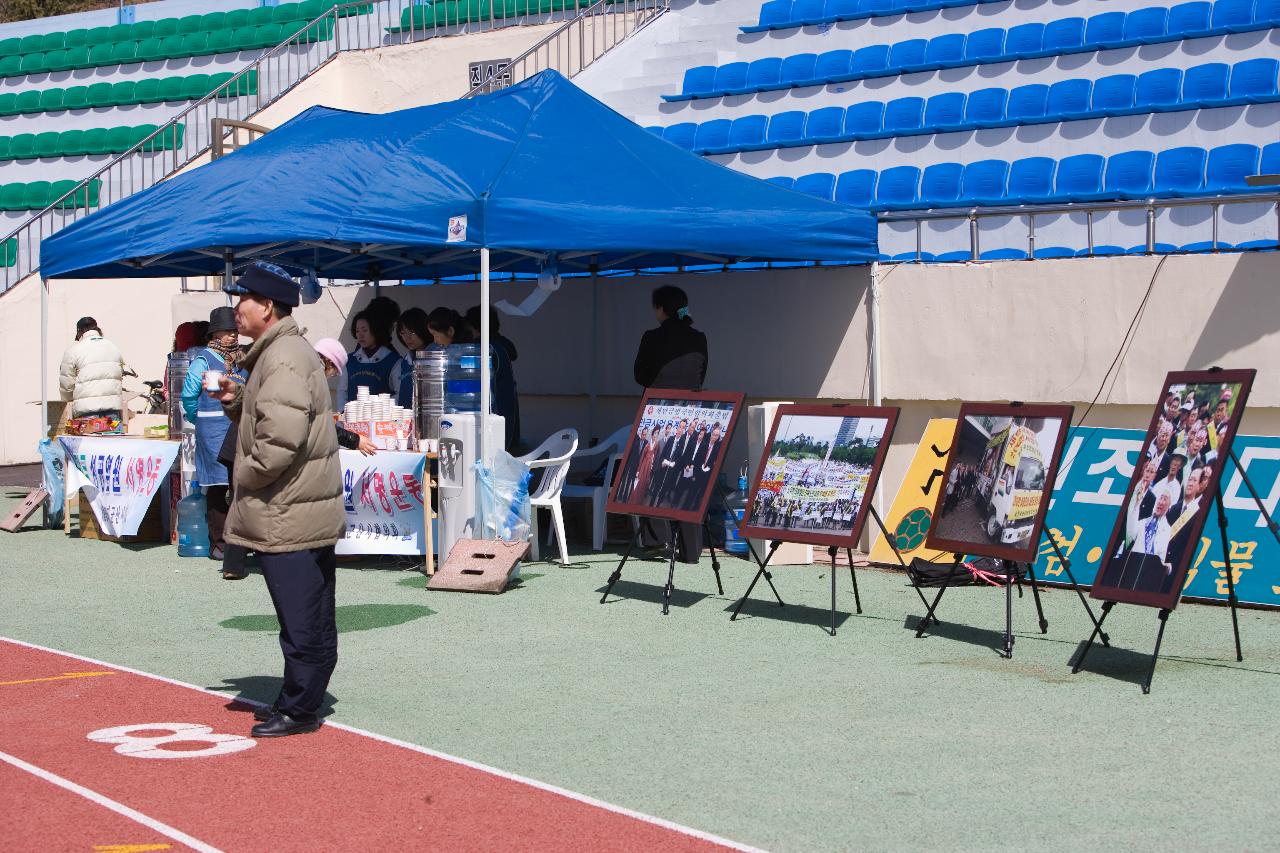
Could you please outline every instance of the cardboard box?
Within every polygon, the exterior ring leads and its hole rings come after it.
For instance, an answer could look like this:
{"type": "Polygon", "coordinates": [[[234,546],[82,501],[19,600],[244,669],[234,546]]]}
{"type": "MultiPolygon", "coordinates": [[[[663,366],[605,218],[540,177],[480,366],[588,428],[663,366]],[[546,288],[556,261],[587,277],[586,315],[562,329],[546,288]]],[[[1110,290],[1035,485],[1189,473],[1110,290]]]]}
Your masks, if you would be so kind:
{"type": "Polygon", "coordinates": [[[111,536],[102,532],[88,500],[81,491],[78,495],[79,504],[78,511],[80,538],[121,543],[166,542],[170,539],[161,522],[161,512],[160,499],[158,494],[152,501],[143,520],[139,526],[137,535],[121,537],[111,536]]]}
{"type": "Polygon", "coordinates": [[[168,416],[163,414],[134,414],[128,421],[127,435],[163,440],[168,438],[168,416]],[[154,427],[164,427],[164,435],[154,435],[154,427]],[[148,434],[148,430],[152,430],[153,434],[148,434]]]}

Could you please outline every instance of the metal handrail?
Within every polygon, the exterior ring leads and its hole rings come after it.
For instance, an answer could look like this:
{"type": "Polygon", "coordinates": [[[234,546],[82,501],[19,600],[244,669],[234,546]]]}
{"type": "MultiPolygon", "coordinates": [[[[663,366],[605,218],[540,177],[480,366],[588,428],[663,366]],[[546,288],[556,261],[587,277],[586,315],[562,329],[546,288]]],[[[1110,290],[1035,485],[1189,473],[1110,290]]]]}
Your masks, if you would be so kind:
{"type": "MultiPolygon", "coordinates": [[[[531,10],[520,16],[495,17],[493,0],[487,4],[488,18],[471,15],[468,4],[438,4],[445,11],[427,25],[415,20],[418,10],[429,8],[407,0],[352,1],[338,4],[283,38],[281,42],[235,73],[215,91],[200,98],[143,139],[76,184],[71,189],[0,238],[0,252],[16,239],[18,255],[13,265],[0,268],[0,295],[38,270],[38,247],[42,240],[94,210],[156,184],[211,152],[214,119],[246,120],[282,98],[341,52],[409,44],[444,35],[480,32],[531,22],[566,22],[518,59],[523,63],[537,49],[574,30],[583,39],[588,21],[597,22],[609,17],[643,16],[642,23],[623,22],[625,34],[575,67],[570,54],[556,67],[571,76],[662,12],[646,15],[650,6],[665,9],[667,0],[626,0],[612,4],[602,0],[565,20],[563,12],[531,10]],[[295,45],[290,42],[317,28],[329,36],[295,45]],[[96,205],[90,191],[96,181],[99,193],[96,205]],[[177,143],[180,125],[184,135],[181,146],[177,143]],[[407,16],[411,27],[399,29],[407,16]],[[218,99],[217,92],[229,93],[218,99]]],[[[529,0],[538,9],[538,0],[529,0]]]]}

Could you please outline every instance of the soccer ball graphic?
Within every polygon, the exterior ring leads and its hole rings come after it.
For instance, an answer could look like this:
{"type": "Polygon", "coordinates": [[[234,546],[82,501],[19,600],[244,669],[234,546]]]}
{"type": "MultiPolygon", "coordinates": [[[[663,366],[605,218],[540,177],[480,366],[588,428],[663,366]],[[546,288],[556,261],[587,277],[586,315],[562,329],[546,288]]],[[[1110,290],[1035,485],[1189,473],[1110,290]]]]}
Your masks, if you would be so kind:
{"type": "Polygon", "coordinates": [[[930,510],[924,507],[917,507],[904,515],[894,530],[894,540],[899,551],[904,553],[916,550],[923,545],[932,521],[932,514],[930,510]]]}

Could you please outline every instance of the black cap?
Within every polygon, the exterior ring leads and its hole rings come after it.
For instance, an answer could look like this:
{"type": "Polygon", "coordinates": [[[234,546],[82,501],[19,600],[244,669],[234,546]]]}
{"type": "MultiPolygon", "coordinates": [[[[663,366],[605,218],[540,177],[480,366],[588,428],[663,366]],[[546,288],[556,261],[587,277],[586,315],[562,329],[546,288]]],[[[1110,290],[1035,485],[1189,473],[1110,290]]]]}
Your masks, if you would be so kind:
{"type": "Polygon", "coordinates": [[[235,320],[235,309],[224,306],[213,309],[210,315],[208,332],[211,334],[224,331],[235,331],[237,328],[235,320]]]}
{"type": "Polygon", "coordinates": [[[264,262],[256,262],[251,266],[230,286],[223,289],[230,293],[251,293],[271,300],[280,304],[295,307],[300,304],[300,289],[286,270],[276,265],[264,262]]]}

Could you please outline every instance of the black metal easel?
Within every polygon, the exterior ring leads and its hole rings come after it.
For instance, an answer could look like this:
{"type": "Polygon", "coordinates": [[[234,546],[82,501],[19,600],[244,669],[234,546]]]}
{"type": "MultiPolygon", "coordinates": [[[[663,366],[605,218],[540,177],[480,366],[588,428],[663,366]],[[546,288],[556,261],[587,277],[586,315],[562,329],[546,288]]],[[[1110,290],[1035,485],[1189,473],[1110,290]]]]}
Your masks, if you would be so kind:
{"type": "MultiPolygon", "coordinates": [[[[674,577],[677,552],[678,522],[669,521],[671,536],[669,544],[670,549],[668,578],[663,590],[663,615],[669,615],[669,605],[674,589],[674,577]]],[[[618,565],[611,574],[599,603],[605,603],[612,589],[621,577],[622,570],[631,555],[639,536],[638,530],[631,539],[627,549],[618,565]]],[[[709,544],[713,570],[717,586],[718,594],[723,595],[724,591],[720,574],[720,564],[714,545],[709,544]]],[[[707,521],[704,517],[703,522],[704,529],[707,529],[707,521]]]]}
{"type": "MultiPolygon", "coordinates": [[[[1023,565],[1011,560],[1001,560],[1001,567],[1005,576],[1006,610],[1003,657],[1012,658],[1014,640],[1012,614],[1013,586],[1017,583],[1020,597],[1022,593],[1021,585],[1023,565]]],[[[935,614],[937,606],[963,560],[964,555],[956,552],[954,561],[926,614],[917,627],[916,637],[921,639],[929,625],[937,621],[935,614]]],[[[1032,589],[1038,617],[1038,623],[1042,634],[1047,633],[1048,623],[1043,611],[1038,585],[1031,564],[1026,564],[1026,569],[1032,589]]]]}

